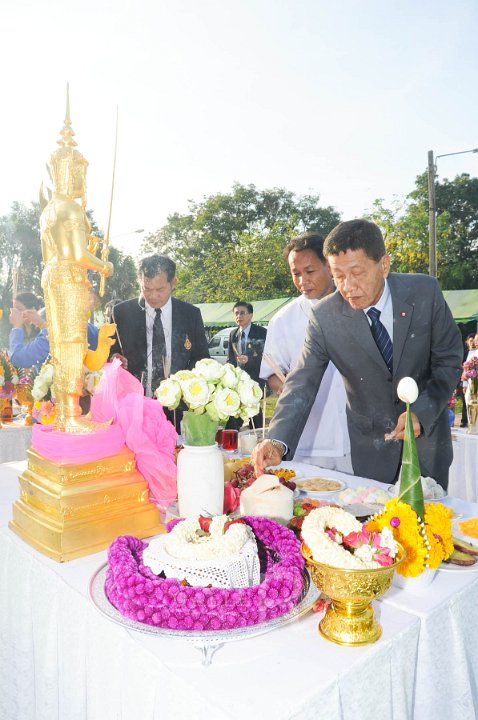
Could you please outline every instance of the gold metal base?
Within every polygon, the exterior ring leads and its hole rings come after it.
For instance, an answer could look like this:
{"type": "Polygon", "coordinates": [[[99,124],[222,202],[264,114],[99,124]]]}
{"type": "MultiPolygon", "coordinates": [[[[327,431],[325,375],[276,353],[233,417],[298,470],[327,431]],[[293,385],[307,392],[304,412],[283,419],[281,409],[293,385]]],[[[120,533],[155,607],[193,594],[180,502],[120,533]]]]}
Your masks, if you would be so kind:
{"type": "Polygon", "coordinates": [[[361,606],[356,604],[352,605],[335,601],[332,601],[319,625],[319,632],[327,639],[341,645],[363,645],[370,644],[379,639],[382,633],[381,627],[375,618],[372,605],[365,603],[361,606]]]}
{"type": "Polygon", "coordinates": [[[28,467],[20,477],[20,498],[13,504],[13,515],[9,527],[29,544],[44,554],[60,562],[91,554],[107,547],[116,536],[124,534],[131,534],[143,538],[164,532],[158,509],[148,501],[148,484],[136,468],[134,454],[126,448],[117,455],[106,457],[98,461],[82,464],[63,464],[50,461],[33,450],[28,451],[28,467]]]}
{"type": "Polygon", "coordinates": [[[315,561],[309,548],[303,543],[301,549],[313,580],[318,589],[331,599],[331,603],[319,625],[319,631],[328,640],[341,645],[365,645],[377,641],[383,632],[375,616],[371,602],[385,593],[390,587],[395,569],[403,561],[405,554],[403,547],[398,543],[398,553],[392,565],[367,569],[353,569],[337,568],[315,561]]]}

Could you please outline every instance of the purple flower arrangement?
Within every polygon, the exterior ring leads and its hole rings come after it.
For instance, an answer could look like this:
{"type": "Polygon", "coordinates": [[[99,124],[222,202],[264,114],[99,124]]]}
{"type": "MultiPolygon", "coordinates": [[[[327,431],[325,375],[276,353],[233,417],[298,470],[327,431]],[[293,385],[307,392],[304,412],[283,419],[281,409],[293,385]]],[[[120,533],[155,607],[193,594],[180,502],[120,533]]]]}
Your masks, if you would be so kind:
{"type": "MultiPolygon", "coordinates": [[[[244,521],[250,526],[259,544],[267,550],[264,581],[252,587],[233,589],[185,586],[180,580],[155,576],[142,561],[143,550],[148,545],[138,538],[130,536],[119,536],[111,545],[108,552],[109,565],[105,585],[106,594],[109,600],[124,616],[149,625],[178,630],[210,631],[225,630],[252,625],[278,617],[287,612],[299,602],[303,587],[303,576],[304,560],[300,552],[300,544],[293,532],[272,520],[259,517],[244,517],[244,521]]],[[[175,521],[167,526],[169,531],[179,521],[175,521]]]]}

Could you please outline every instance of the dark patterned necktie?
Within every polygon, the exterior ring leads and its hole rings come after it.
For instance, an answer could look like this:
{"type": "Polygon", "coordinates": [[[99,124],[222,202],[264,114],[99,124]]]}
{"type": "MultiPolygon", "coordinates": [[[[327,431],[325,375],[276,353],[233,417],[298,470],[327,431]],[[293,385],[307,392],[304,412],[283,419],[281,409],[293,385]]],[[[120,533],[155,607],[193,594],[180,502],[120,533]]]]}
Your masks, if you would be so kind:
{"type": "Polygon", "coordinates": [[[389,335],[385,327],[380,320],[380,311],[373,307],[367,311],[367,314],[371,320],[371,331],[376,344],[391,374],[393,371],[393,346],[389,335]]]}
{"type": "Polygon", "coordinates": [[[161,309],[158,308],[154,310],[156,314],[155,316],[153,328],[152,351],[152,374],[151,383],[152,393],[156,390],[161,380],[164,379],[164,361],[166,354],[166,345],[163,325],[161,318],[161,309]]]}
{"type": "Polygon", "coordinates": [[[246,336],[244,332],[245,331],[241,331],[241,354],[245,355],[246,353],[246,336]]]}

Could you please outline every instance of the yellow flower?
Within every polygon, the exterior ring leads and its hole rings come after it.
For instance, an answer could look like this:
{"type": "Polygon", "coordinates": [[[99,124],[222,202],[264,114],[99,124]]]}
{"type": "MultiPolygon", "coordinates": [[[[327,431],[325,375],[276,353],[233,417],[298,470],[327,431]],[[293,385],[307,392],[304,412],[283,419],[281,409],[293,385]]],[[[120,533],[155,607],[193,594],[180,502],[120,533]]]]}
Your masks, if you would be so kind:
{"type": "Polygon", "coordinates": [[[428,556],[429,552],[425,542],[424,530],[418,522],[417,515],[411,506],[394,498],[387,502],[382,513],[375,516],[366,524],[366,530],[379,532],[386,526],[391,530],[395,539],[404,547],[406,554],[404,561],[398,566],[397,572],[406,577],[419,575],[425,568],[428,563],[428,556]]]}
{"type": "Polygon", "coordinates": [[[451,525],[452,509],[440,503],[427,503],[425,507],[425,524],[427,537],[431,547],[429,562],[430,567],[435,568],[439,566],[442,561],[447,559],[452,553],[454,548],[452,538],[452,529],[451,525]]]}

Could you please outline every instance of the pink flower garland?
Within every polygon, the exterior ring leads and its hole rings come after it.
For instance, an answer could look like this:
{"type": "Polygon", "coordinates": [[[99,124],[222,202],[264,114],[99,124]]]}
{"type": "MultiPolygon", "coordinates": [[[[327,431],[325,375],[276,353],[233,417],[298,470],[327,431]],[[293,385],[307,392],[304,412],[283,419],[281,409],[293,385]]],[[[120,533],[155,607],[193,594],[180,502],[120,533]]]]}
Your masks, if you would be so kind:
{"type": "MultiPolygon", "coordinates": [[[[169,578],[163,579],[153,574],[142,562],[142,553],[147,544],[132,536],[119,536],[109,548],[108,557],[109,564],[105,585],[106,594],[111,603],[126,617],[154,626],[182,630],[224,630],[256,624],[282,615],[296,605],[300,598],[303,586],[302,576],[304,561],[300,552],[300,544],[292,531],[267,518],[245,517],[245,521],[252,529],[256,537],[267,548],[267,565],[263,582],[253,587],[232,589],[183,586],[178,580],[169,578]]],[[[178,520],[168,525],[170,531],[178,520]]]]}

